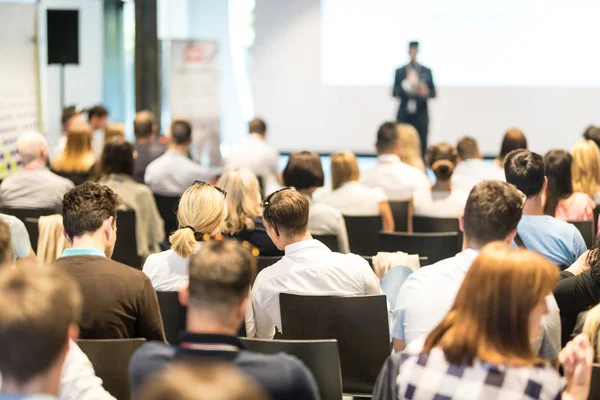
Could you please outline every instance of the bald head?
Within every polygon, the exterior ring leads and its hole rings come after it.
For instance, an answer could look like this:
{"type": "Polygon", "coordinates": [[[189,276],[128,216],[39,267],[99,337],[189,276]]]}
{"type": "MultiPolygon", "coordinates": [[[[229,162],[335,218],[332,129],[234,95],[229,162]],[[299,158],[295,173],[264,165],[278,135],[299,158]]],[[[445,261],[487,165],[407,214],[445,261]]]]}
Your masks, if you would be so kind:
{"type": "Polygon", "coordinates": [[[41,133],[35,132],[26,132],[19,136],[16,143],[17,150],[25,166],[37,161],[41,164],[45,166],[48,156],[48,143],[45,137],[41,133]]]}
{"type": "Polygon", "coordinates": [[[156,132],[157,128],[155,122],[155,118],[152,112],[145,110],[137,112],[134,121],[134,132],[136,139],[145,139],[149,138],[156,132]]]}

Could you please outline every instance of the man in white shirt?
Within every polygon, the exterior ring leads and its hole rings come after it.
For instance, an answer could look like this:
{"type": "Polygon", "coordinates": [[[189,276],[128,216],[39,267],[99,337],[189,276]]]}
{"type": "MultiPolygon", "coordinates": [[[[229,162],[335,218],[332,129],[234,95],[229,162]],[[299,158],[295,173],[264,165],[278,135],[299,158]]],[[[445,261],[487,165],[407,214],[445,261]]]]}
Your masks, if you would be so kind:
{"type": "Polygon", "coordinates": [[[376,166],[369,170],[365,171],[362,175],[360,182],[365,185],[371,187],[379,187],[383,189],[387,195],[390,201],[403,201],[410,200],[415,190],[429,188],[431,184],[426,175],[418,169],[402,162],[399,156],[401,144],[399,139],[399,135],[396,124],[392,122],[385,122],[380,127],[377,134],[377,139],[376,146],[378,157],[378,162],[376,166]]]}
{"type": "MultiPolygon", "coordinates": [[[[517,227],[523,212],[525,196],[513,186],[504,182],[494,181],[484,181],[473,188],[466,203],[464,214],[459,217],[460,228],[463,232],[463,251],[457,255],[421,269],[410,275],[401,287],[393,312],[393,326],[394,350],[401,351],[407,345],[419,339],[424,339],[432,331],[448,312],[467,272],[483,246],[494,241],[512,243],[517,231],[517,227]]],[[[547,299],[549,313],[543,318],[544,336],[532,345],[542,358],[556,359],[561,347],[560,316],[557,303],[550,293],[547,299]]]]}
{"type": "Polygon", "coordinates": [[[458,163],[452,176],[452,185],[454,190],[459,190],[468,193],[477,184],[485,180],[494,180],[505,181],[504,170],[492,162],[486,162],[481,153],[476,140],[471,137],[464,137],[457,143],[458,163]]]}
{"type": "Polygon", "coordinates": [[[3,207],[37,209],[52,209],[58,211],[62,208],[63,195],[74,186],[71,181],[55,174],[47,168],[48,154],[48,144],[45,138],[41,133],[33,132],[28,132],[20,135],[17,140],[16,146],[23,163],[23,168],[16,173],[5,178],[0,186],[0,203],[3,207]]]}
{"type": "Polygon", "coordinates": [[[353,254],[342,254],[333,252],[320,242],[312,238],[308,230],[309,203],[307,198],[293,189],[287,188],[270,195],[264,203],[263,221],[268,235],[280,250],[285,250],[285,255],[280,261],[259,272],[252,290],[252,301],[257,337],[271,339],[275,332],[275,327],[282,332],[279,298],[280,293],[303,295],[355,296],[381,294],[379,281],[368,264],[363,258],[353,254]]]}
{"type": "Polygon", "coordinates": [[[282,182],[278,164],[279,156],[278,150],[266,142],[267,128],[266,122],[258,117],[249,122],[249,135],[232,149],[231,153],[224,158],[224,164],[226,168],[239,168],[243,167],[248,169],[258,177],[264,180],[274,176],[280,185],[282,182]]]}
{"type": "Polygon", "coordinates": [[[144,179],[146,183],[155,194],[166,196],[180,196],[190,186],[196,181],[209,181],[211,177],[210,171],[206,168],[196,163],[190,159],[188,155],[192,142],[192,128],[190,122],[183,120],[174,120],[170,126],[169,145],[168,150],[162,155],[153,161],[147,166],[144,179]]]}

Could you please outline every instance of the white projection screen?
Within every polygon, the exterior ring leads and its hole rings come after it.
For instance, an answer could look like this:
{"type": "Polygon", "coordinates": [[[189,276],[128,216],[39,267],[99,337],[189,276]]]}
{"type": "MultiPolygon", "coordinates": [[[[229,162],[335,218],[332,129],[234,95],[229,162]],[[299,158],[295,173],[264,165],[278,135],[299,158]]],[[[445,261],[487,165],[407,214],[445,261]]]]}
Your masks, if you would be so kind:
{"type": "Polygon", "coordinates": [[[477,138],[484,153],[490,155],[498,153],[502,134],[508,127],[519,126],[526,134],[532,149],[542,153],[552,148],[569,148],[589,123],[600,123],[600,41],[595,22],[600,11],[600,2],[593,0],[576,0],[569,2],[554,0],[507,0],[500,2],[483,2],[479,0],[433,0],[417,2],[408,0],[256,0],[255,17],[256,35],[253,70],[253,86],[256,113],[269,121],[269,140],[283,151],[310,150],[324,152],[351,150],[360,153],[373,153],[376,128],[383,120],[394,120],[398,103],[391,97],[394,69],[407,62],[407,42],[416,39],[421,43],[420,61],[432,69],[438,90],[438,97],[430,102],[430,142],[445,141],[453,143],[466,134],[477,138]]]}

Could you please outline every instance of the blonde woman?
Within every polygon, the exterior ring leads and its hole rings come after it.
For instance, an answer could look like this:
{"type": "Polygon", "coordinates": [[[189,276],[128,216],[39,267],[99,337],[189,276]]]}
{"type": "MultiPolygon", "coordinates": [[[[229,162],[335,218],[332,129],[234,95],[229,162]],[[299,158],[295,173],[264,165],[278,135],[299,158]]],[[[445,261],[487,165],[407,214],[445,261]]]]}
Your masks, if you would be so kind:
{"type": "Polygon", "coordinates": [[[261,199],[259,182],[257,178],[249,169],[243,168],[237,168],[224,172],[216,184],[228,193],[227,198],[227,207],[228,211],[227,216],[224,222],[222,232],[227,235],[234,237],[240,241],[247,241],[259,250],[259,254],[263,256],[274,256],[283,254],[273,243],[267,234],[263,224],[261,199]]]}
{"type": "Polygon", "coordinates": [[[390,205],[386,193],[380,188],[373,188],[365,186],[359,182],[360,174],[356,158],[354,154],[350,152],[341,152],[331,155],[332,187],[333,191],[320,197],[318,201],[327,204],[339,210],[343,215],[354,216],[366,216],[381,215],[383,231],[390,232],[394,232],[394,221],[390,205]]]}
{"type": "Polygon", "coordinates": [[[196,182],[184,192],[180,200],[177,213],[179,228],[169,238],[171,249],[155,254],[149,255],[143,267],[143,271],[150,279],[156,291],[178,291],[188,280],[188,259],[198,248],[206,237],[212,237],[221,233],[221,229],[227,214],[226,192],[219,188],[203,182],[196,182]]]}
{"type": "Polygon", "coordinates": [[[76,185],[80,184],[91,179],[95,171],[96,157],[92,151],[92,133],[88,125],[77,125],[68,130],[65,148],[61,154],[52,162],[52,171],[70,180],[76,185]]]}
{"type": "Polygon", "coordinates": [[[572,170],[573,190],[576,192],[582,192],[593,198],[595,204],[600,204],[600,150],[594,141],[590,140],[581,140],[574,143],[571,152],[573,159],[572,170]]]}
{"type": "Polygon", "coordinates": [[[425,172],[425,165],[422,158],[420,138],[416,129],[411,124],[398,124],[397,129],[399,134],[400,146],[400,155],[401,161],[418,169],[425,172]]]}

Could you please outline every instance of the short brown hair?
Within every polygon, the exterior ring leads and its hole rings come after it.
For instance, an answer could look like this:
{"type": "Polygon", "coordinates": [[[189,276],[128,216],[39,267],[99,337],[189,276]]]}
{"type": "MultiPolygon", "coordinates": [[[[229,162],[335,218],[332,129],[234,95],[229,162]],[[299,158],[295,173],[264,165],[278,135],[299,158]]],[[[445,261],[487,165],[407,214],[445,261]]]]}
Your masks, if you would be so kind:
{"type": "Polygon", "coordinates": [[[335,190],[345,183],[351,181],[359,181],[360,175],[356,157],[352,152],[341,152],[331,155],[332,190],[335,190]]]}
{"type": "Polygon", "coordinates": [[[30,266],[26,266],[0,270],[0,370],[5,380],[10,380],[20,384],[24,383],[48,369],[67,345],[68,330],[71,324],[78,324],[81,314],[81,292],[75,281],[59,268],[30,266]]]}
{"type": "Polygon", "coordinates": [[[269,398],[257,384],[247,376],[231,365],[212,361],[202,364],[187,362],[172,363],[142,386],[134,398],[149,400],[265,400],[269,398]]]}
{"type": "Polygon", "coordinates": [[[457,144],[457,149],[458,155],[461,160],[465,160],[477,158],[481,158],[481,155],[477,141],[472,137],[463,137],[457,144]]]}
{"type": "Polygon", "coordinates": [[[471,241],[483,245],[495,241],[502,241],[516,228],[521,218],[523,210],[524,195],[517,190],[514,186],[505,182],[495,181],[484,181],[475,186],[471,191],[466,202],[463,219],[465,236],[471,241]]]}
{"type": "Polygon", "coordinates": [[[532,352],[530,341],[529,317],[532,311],[554,288],[558,278],[556,266],[542,256],[527,250],[512,248],[503,243],[493,243],[483,248],[480,255],[476,258],[466,275],[452,307],[440,324],[430,333],[425,342],[423,351],[428,352],[437,346],[443,350],[449,363],[472,365],[475,360],[496,364],[533,365],[539,361],[532,352]]]}
{"type": "Polygon", "coordinates": [[[0,268],[12,263],[14,259],[14,253],[12,245],[12,238],[10,228],[8,224],[3,221],[0,221],[0,268]]]}
{"type": "Polygon", "coordinates": [[[283,179],[286,186],[295,187],[298,191],[315,187],[320,187],[324,185],[324,175],[322,166],[319,155],[313,152],[306,151],[291,153],[287,164],[283,172],[283,179]]]}
{"type": "Polygon", "coordinates": [[[123,174],[133,176],[135,165],[133,145],[121,137],[116,136],[109,139],[105,142],[98,169],[98,176],[104,176],[112,174],[123,174]]]}
{"type": "Polygon", "coordinates": [[[134,120],[134,134],[137,139],[146,138],[151,136],[153,132],[154,128],[155,121],[155,117],[153,113],[147,110],[142,110],[137,112],[134,120]]]}
{"type": "Polygon", "coordinates": [[[384,122],[379,128],[377,133],[377,137],[376,146],[379,153],[388,151],[396,147],[400,139],[400,134],[397,127],[396,123],[392,122],[384,122]]]}
{"type": "Polygon", "coordinates": [[[176,119],[172,121],[170,128],[171,141],[178,145],[184,145],[189,144],[192,140],[192,128],[191,124],[187,121],[182,119],[176,119]]]}
{"type": "Polygon", "coordinates": [[[264,203],[263,219],[270,225],[277,229],[278,233],[283,233],[289,236],[299,235],[304,233],[308,230],[309,203],[307,198],[297,191],[289,188],[272,193],[264,203]]]}
{"type": "Polygon", "coordinates": [[[237,241],[228,239],[205,241],[198,251],[189,260],[189,301],[191,307],[197,307],[213,311],[217,314],[228,315],[232,308],[248,296],[250,286],[256,273],[256,260],[249,250],[245,248],[237,241]]]}
{"type": "Polygon", "coordinates": [[[266,122],[262,119],[258,118],[255,118],[248,123],[249,133],[255,133],[263,135],[265,134],[267,130],[267,126],[266,122]]]}
{"type": "Polygon", "coordinates": [[[428,148],[426,154],[426,161],[428,166],[434,173],[437,179],[444,181],[446,181],[450,179],[457,164],[457,149],[449,143],[443,142],[432,145],[428,148]]]}
{"type": "Polygon", "coordinates": [[[94,232],[99,229],[107,218],[112,217],[116,220],[116,215],[117,209],[121,204],[120,198],[107,186],[91,182],[86,182],[81,185],[75,187],[65,194],[63,198],[63,208],[62,212],[64,229],[70,239],[77,237],[89,232],[94,232]]]}
{"type": "Polygon", "coordinates": [[[523,132],[518,128],[511,128],[506,131],[502,141],[500,153],[498,158],[502,161],[504,161],[504,159],[511,151],[519,149],[527,149],[527,140],[523,132]]]}

